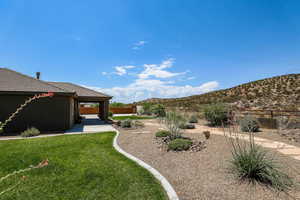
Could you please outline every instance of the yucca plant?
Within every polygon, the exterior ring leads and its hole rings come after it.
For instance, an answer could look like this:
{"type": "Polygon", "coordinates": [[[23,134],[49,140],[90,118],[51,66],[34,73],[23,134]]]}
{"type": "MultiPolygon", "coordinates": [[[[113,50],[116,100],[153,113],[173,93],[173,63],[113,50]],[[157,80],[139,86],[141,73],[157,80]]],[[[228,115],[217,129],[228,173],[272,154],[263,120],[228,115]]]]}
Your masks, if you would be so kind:
{"type": "Polygon", "coordinates": [[[282,169],[279,164],[275,159],[270,156],[268,152],[255,144],[255,140],[253,132],[250,132],[248,138],[240,138],[242,137],[236,127],[230,127],[226,129],[224,127],[224,133],[232,148],[232,158],[230,161],[230,167],[231,171],[238,176],[240,180],[247,181],[253,185],[257,183],[262,184],[278,192],[286,192],[291,189],[294,184],[292,178],[282,171],[282,169]]]}

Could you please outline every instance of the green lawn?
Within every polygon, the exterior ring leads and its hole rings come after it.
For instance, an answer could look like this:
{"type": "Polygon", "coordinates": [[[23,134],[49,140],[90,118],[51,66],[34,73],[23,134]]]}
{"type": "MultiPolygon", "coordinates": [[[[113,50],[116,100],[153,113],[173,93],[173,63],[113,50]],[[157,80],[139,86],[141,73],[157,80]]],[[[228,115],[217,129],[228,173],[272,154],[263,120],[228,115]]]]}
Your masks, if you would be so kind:
{"type": "Polygon", "coordinates": [[[32,164],[36,165],[43,160],[49,159],[49,165],[43,168],[33,170],[8,179],[0,184],[0,192],[20,181],[23,174],[27,177],[17,187],[1,196],[0,199],[11,200],[22,200],[26,199],[35,200],[95,200],[99,199],[104,200],[160,200],[167,199],[164,191],[160,185],[150,173],[114,150],[112,146],[112,142],[115,135],[114,132],[101,133],[82,135],[69,135],[53,137],[7,141],[0,141],[1,152],[0,157],[0,178],[16,170],[26,168],[32,164]]]}
{"type": "Polygon", "coordinates": [[[128,119],[133,120],[137,120],[150,119],[154,119],[154,117],[150,116],[139,116],[133,115],[135,116],[113,116],[112,119],[115,120],[124,120],[128,119]]]}

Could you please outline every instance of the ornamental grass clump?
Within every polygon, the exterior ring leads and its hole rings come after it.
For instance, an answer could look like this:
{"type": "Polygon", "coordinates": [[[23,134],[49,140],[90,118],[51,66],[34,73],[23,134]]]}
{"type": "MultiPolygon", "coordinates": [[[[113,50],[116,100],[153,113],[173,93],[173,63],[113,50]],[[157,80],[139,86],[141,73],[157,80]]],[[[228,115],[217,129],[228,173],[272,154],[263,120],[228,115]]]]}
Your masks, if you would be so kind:
{"type": "Polygon", "coordinates": [[[21,133],[21,136],[24,137],[31,137],[40,135],[40,131],[36,128],[34,127],[30,127],[32,128],[29,128],[21,133]]]}
{"type": "Polygon", "coordinates": [[[237,175],[240,180],[249,182],[250,184],[255,185],[256,183],[265,185],[265,186],[278,192],[286,192],[291,189],[294,184],[294,182],[282,169],[275,159],[270,157],[267,151],[256,145],[253,132],[249,132],[249,136],[242,136],[239,132],[237,127],[231,127],[226,129],[229,131],[224,130],[225,135],[230,144],[232,148],[232,158],[230,161],[230,168],[233,173],[237,175]]]}

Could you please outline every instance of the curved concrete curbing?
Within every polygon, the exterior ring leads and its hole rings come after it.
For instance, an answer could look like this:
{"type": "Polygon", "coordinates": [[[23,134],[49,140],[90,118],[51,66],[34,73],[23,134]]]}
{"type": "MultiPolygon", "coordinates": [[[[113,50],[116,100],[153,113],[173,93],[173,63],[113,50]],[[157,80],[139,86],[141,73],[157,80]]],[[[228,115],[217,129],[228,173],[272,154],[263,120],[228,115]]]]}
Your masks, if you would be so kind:
{"type": "Polygon", "coordinates": [[[118,144],[117,140],[120,134],[118,130],[116,130],[116,135],[113,142],[113,147],[119,152],[128,158],[134,161],[141,166],[147,170],[154,175],[154,176],[161,184],[166,192],[170,200],[179,200],[179,199],[175,191],[171,185],[166,178],[162,175],[155,169],[146,163],[130,154],[124,151],[118,144]]]}

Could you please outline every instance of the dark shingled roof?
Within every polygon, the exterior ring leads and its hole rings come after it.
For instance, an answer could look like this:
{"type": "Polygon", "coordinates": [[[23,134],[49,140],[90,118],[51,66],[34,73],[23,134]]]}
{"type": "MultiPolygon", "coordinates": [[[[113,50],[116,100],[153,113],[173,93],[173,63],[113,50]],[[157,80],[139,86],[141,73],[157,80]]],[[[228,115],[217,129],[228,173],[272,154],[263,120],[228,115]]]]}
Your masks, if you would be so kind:
{"type": "Polygon", "coordinates": [[[77,92],[75,93],[79,96],[77,97],[99,97],[106,98],[110,98],[112,97],[108,95],[97,91],[95,91],[91,89],[77,85],[72,83],[64,82],[48,82],[48,83],[56,86],[65,90],[72,92],[77,92]]]}
{"type": "Polygon", "coordinates": [[[103,93],[92,90],[75,84],[63,82],[48,82],[37,79],[20,73],[6,68],[0,68],[0,93],[37,93],[52,92],[65,95],[70,95],[74,96],[74,95],[79,97],[79,99],[86,100],[91,100],[108,99],[112,98],[112,97],[103,93]]]}
{"type": "Polygon", "coordinates": [[[40,92],[52,92],[56,93],[75,94],[74,92],[71,92],[58,87],[54,85],[48,83],[31,77],[6,68],[0,68],[0,92],[24,92],[28,93],[33,92],[35,93],[40,92]]]}

